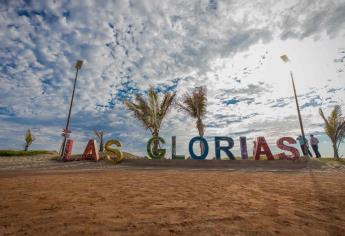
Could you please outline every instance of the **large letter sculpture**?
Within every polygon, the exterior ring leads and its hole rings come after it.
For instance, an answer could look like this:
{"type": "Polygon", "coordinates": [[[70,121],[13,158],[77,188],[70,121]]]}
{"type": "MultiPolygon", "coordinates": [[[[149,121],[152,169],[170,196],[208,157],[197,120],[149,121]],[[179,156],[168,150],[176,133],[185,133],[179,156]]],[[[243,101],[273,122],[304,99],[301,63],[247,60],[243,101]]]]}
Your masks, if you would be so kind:
{"type": "Polygon", "coordinates": [[[124,158],[122,151],[116,148],[113,148],[112,145],[114,145],[118,147],[122,147],[122,145],[120,141],[116,140],[110,140],[106,142],[105,147],[105,155],[106,159],[113,161],[116,164],[121,162],[124,158]]]}
{"type": "Polygon", "coordinates": [[[70,156],[71,155],[74,142],[73,140],[69,139],[68,138],[66,145],[62,160],[65,161],[71,161],[70,156]]]}
{"type": "Polygon", "coordinates": [[[158,149],[158,153],[156,154],[155,155],[152,151],[152,145],[154,141],[157,141],[162,143],[165,144],[165,142],[163,138],[156,136],[154,136],[148,141],[147,146],[147,152],[149,157],[153,159],[159,159],[163,158],[166,152],[166,150],[164,149],[158,149]]]}
{"type": "Polygon", "coordinates": [[[201,136],[197,136],[192,138],[189,143],[189,152],[192,158],[192,159],[199,160],[203,160],[207,157],[209,150],[208,144],[206,140],[202,137],[201,136]],[[195,141],[199,141],[203,143],[204,147],[204,152],[199,155],[201,156],[197,156],[194,152],[193,149],[193,145],[195,141]]]}
{"type": "Polygon", "coordinates": [[[82,159],[87,160],[93,160],[98,161],[100,159],[99,156],[98,150],[96,146],[96,140],[89,140],[87,145],[82,156],[82,159]]]}
{"type": "Polygon", "coordinates": [[[247,137],[242,136],[241,138],[240,136],[240,141],[241,155],[242,159],[248,159],[247,143],[246,138],[247,137]]]}
{"type": "Polygon", "coordinates": [[[176,136],[172,136],[172,159],[177,159],[184,160],[185,158],[185,156],[183,155],[177,155],[176,152],[176,136]]]}
{"type": "Polygon", "coordinates": [[[236,160],[234,156],[230,150],[229,149],[233,148],[234,144],[234,142],[232,138],[228,137],[215,137],[215,145],[216,159],[219,160],[221,159],[220,151],[224,151],[231,161],[232,160],[236,160]],[[220,146],[220,141],[227,141],[228,145],[226,146],[220,146]]]}
{"type": "Polygon", "coordinates": [[[260,160],[260,155],[266,155],[268,160],[274,160],[274,158],[268,145],[264,137],[258,137],[257,139],[254,157],[255,160],[260,160]],[[264,150],[261,150],[262,149],[264,150]]]}
{"type": "Polygon", "coordinates": [[[296,144],[296,140],[290,137],[283,137],[279,139],[278,139],[276,144],[278,145],[276,146],[282,150],[286,151],[291,152],[292,155],[287,155],[283,152],[276,155],[279,159],[283,159],[294,160],[299,158],[300,156],[298,149],[290,146],[285,145],[284,142],[284,141],[288,143],[289,144],[296,144]]]}

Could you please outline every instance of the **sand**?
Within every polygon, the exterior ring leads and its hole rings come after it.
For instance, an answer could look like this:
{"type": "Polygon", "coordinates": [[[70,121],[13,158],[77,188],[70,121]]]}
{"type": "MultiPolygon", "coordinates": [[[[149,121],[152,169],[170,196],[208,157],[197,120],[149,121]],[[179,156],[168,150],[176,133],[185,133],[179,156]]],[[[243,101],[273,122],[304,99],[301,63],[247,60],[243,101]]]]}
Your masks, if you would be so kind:
{"type": "Polygon", "coordinates": [[[298,171],[279,172],[273,171],[248,171],[244,170],[228,171],[193,170],[189,169],[177,170],[159,169],[155,170],[125,169],[82,169],[75,168],[42,170],[34,169],[0,170],[0,235],[345,235],[345,172],[341,170],[330,170],[324,171],[309,169],[298,171]]]}

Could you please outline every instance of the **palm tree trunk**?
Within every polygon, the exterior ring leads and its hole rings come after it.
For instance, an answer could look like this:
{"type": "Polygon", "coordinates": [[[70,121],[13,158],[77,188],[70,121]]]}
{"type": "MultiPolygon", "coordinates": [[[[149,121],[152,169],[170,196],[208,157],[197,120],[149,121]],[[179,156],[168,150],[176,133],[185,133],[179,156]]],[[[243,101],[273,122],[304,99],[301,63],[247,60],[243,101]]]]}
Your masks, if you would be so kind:
{"type": "Polygon", "coordinates": [[[28,151],[28,149],[29,145],[27,144],[25,144],[25,146],[24,151],[28,151]]]}
{"type": "MultiPolygon", "coordinates": [[[[197,127],[199,134],[200,137],[203,137],[204,135],[204,126],[202,121],[201,118],[198,118],[197,121],[197,127]]],[[[201,154],[203,154],[205,149],[204,144],[203,142],[200,142],[200,146],[201,154]]]]}
{"type": "Polygon", "coordinates": [[[104,148],[103,150],[103,136],[101,136],[100,139],[100,147],[99,151],[102,152],[103,152],[104,148]]]}
{"type": "MultiPolygon", "coordinates": [[[[152,151],[154,155],[158,155],[159,142],[156,138],[153,142],[153,149],[152,151]]],[[[154,131],[152,134],[153,137],[158,137],[159,135],[158,131],[154,131]]]]}
{"type": "Polygon", "coordinates": [[[333,144],[334,156],[334,158],[338,159],[339,158],[338,149],[336,143],[336,142],[331,143],[333,144]]]}

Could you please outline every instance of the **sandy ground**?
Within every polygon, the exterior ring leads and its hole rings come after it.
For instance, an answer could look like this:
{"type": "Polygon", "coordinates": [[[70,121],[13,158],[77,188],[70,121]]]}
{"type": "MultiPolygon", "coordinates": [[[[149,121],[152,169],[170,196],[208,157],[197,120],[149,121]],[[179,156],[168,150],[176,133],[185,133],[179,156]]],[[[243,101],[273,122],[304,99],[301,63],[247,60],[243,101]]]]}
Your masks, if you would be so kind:
{"type": "Polygon", "coordinates": [[[345,235],[345,172],[341,170],[331,170],[323,171],[310,169],[301,171],[279,172],[266,171],[262,172],[239,170],[234,171],[180,170],[96,169],[91,170],[75,168],[71,169],[53,169],[49,170],[35,169],[22,170],[18,169],[0,171],[0,235],[345,235]]]}

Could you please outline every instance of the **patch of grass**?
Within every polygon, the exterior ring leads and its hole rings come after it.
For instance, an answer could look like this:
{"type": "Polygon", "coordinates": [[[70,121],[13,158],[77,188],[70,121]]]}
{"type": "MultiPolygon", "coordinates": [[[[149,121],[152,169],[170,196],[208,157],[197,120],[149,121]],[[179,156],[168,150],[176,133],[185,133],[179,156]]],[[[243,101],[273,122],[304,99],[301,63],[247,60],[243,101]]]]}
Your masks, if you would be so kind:
{"type": "Polygon", "coordinates": [[[317,158],[319,159],[313,158],[313,160],[316,160],[324,163],[331,167],[336,167],[345,166],[345,160],[341,158],[340,159],[336,159],[332,157],[324,157],[320,158],[317,158]]]}
{"type": "Polygon", "coordinates": [[[55,152],[44,150],[31,150],[27,151],[9,150],[0,150],[0,156],[32,156],[42,154],[55,154],[55,152]]]}
{"type": "Polygon", "coordinates": [[[136,155],[126,152],[123,152],[124,156],[124,158],[129,159],[141,159],[143,158],[136,155]]]}

